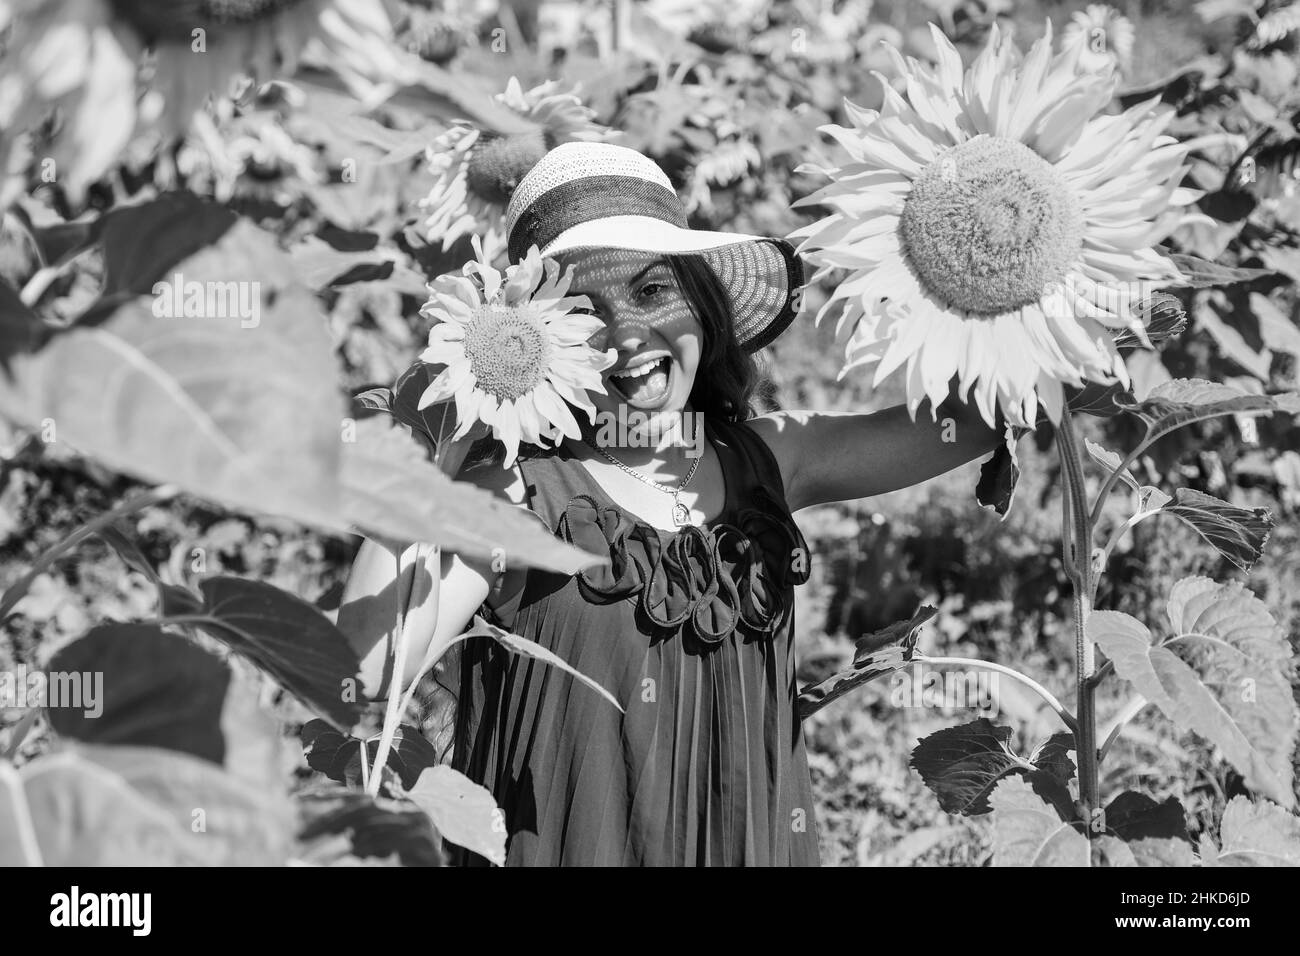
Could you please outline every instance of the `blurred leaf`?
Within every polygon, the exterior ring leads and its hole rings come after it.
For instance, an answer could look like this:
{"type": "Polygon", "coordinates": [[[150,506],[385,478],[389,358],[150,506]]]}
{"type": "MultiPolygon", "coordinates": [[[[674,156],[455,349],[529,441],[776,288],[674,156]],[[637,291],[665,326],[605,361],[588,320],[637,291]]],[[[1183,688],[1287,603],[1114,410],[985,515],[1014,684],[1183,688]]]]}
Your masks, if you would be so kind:
{"type": "Polygon", "coordinates": [[[799,692],[796,703],[799,720],[805,720],[814,713],[858,687],[899,670],[911,661],[921,627],[937,615],[937,608],[922,605],[910,619],[896,622],[857,640],[853,661],[846,667],[825,680],[804,688],[799,692]]]}
{"type": "Polygon", "coordinates": [[[1235,321],[1228,321],[1232,316],[1231,307],[1227,302],[1217,303],[1210,298],[1196,305],[1195,313],[1197,326],[1206,330],[1213,338],[1224,356],[1263,382],[1269,381],[1271,357],[1267,349],[1259,350],[1247,342],[1235,321]],[[1226,313],[1220,313],[1222,308],[1226,313]]]}
{"type": "Polygon", "coordinates": [[[288,250],[297,276],[311,288],[322,288],[333,284],[358,266],[377,267],[386,265],[390,275],[393,267],[392,251],[386,252],[378,248],[366,251],[351,251],[339,250],[316,236],[306,236],[303,240],[288,250]]]}
{"type": "Polygon", "coordinates": [[[1044,753],[1048,765],[1039,766],[1015,754],[1009,747],[1011,728],[995,725],[985,717],[972,722],[943,729],[920,740],[912,752],[910,764],[934,793],[945,812],[964,815],[977,815],[990,812],[989,796],[1002,779],[1010,775],[1024,775],[1039,798],[1049,800],[1056,809],[1054,813],[1058,823],[1074,816],[1072,797],[1060,776],[1062,765],[1056,747],[1044,753]]]}
{"type": "MultiPolygon", "coordinates": [[[[26,807],[46,866],[281,866],[288,860],[292,840],[293,809],[285,793],[257,786],[205,760],[159,748],[120,745],[69,744],[64,750],[37,758],[21,768],[26,807]]],[[[0,843],[0,862],[11,863],[12,845],[0,843]]]]}
{"type": "Polygon", "coordinates": [[[439,833],[450,842],[479,854],[498,865],[505,864],[506,827],[499,818],[499,811],[491,792],[449,767],[442,765],[426,769],[406,797],[428,815],[439,833]]]}
{"type": "Polygon", "coordinates": [[[1251,786],[1289,808],[1294,805],[1290,756],[1295,745],[1300,717],[1286,677],[1290,652],[1266,606],[1239,583],[1219,584],[1201,576],[1182,579],[1171,591],[1168,610],[1174,633],[1171,638],[1157,643],[1142,622],[1117,611],[1095,611],[1088,619],[1087,632],[1113,662],[1117,673],[1178,726],[1192,730],[1218,746],[1251,786]]]}
{"type": "Polygon", "coordinates": [[[257,665],[311,707],[322,711],[337,727],[350,728],[358,720],[363,703],[357,655],[345,637],[316,607],[270,584],[227,576],[205,578],[200,585],[204,601],[200,618],[193,622],[257,665]]]}
{"type": "Polygon", "coordinates": [[[305,807],[307,822],[298,835],[300,841],[309,842],[331,834],[346,834],[350,841],[352,853],[359,858],[387,858],[396,853],[404,866],[443,866],[444,862],[440,838],[426,813],[389,800],[376,800],[365,794],[346,790],[300,797],[300,805],[305,807]]]}
{"type": "Polygon", "coordinates": [[[47,330],[35,313],[23,303],[19,294],[6,280],[0,278],[0,368],[8,369],[11,356],[33,351],[40,343],[47,330]]]}
{"type": "Polygon", "coordinates": [[[1185,254],[1173,254],[1169,256],[1185,277],[1184,281],[1172,283],[1171,287],[1186,288],[1204,288],[1215,287],[1250,281],[1272,275],[1272,270],[1243,268],[1228,266],[1185,254]]]}
{"type": "Polygon", "coordinates": [[[1177,488],[1171,503],[1166,503],[1160,510],[1178,517],[1194,529],[1222,555],[1243,571],[1248,573],[1261,556],[1275,522],[1270,512],[1263,508],[1250,509],[1238,507],[1215,497],[1187,488],[1177,488]]]}
{"type": "Polygon", "coordinates": [[[988,802],[993,812],[993,866],[1071,866],[1086,867],[1091,865],[1089,839],[1067,823],[1022,780],[1012,778],[999,781],[988,802]]]}
{"type": "Polygon", "coordinates": [[[72,678],[79,686],[82,706],[46,707],[46,714],[52,728],[65,737],[98,744],[130,744],[164,748],[223,764],[227,750],[220,724],[230,680],[230,669],[217,657],[177,635],[165,633],[155,624],[104,624],[60,649],[51,659],[47,669],[63,676],[51,678],[63,682],[65,693],[73,689],[72,678]],[[94,674],[94,687],[84,687],[94,674]]]}
{"type": "Polygon", "coordinates": [[[1125,791],[1114,798],[1104,809],[1104,821],[1107,832],[1112,832],[1127,842],[1148,838],[1174,838],[1182,840],[1190,851],[1190,841],[1187,834],[1185,810],[1176,798],[1170,797],[1159,803],[1146,795],[1131,791],[1125,791]]]}
{"type": "Polygon", "coordinates": [[[58,438],[114,469],[154,483],[174,483],[195,495],[246,511],[337,520],[338,494],[329,477],[339,472],[339,430],[345,406],[335,384],[338,375],[329,331],[312,294],[291,280],[292,268],[269,235],[241,220],[216,244],[183,261],[178,268],[186,282],[248,283],[261,310],[256,324],[237,316],[157,317],[148,297],[134,298],[99,326],[75,328],[57,336],[42,352],[15,360],[15,384],[0,389],[6,408],[31,427],[49,418],[56,424],[58,438]]]}
{"type": "Polygon", "coordinates": [[[1259,293],[1250,293],[1251,310],[1259,321],[1261,336],[1265,345],[1270,349],[1279,350],[1300,356],[1300,330],[1289,316],[1285,313],[1266,296],[1259,293]]]}
{"type": "Polygon", "coordinates": [[[609,560],[577,549],[556,537],[535,515],[467,482],[453,481],[428,460],[414,438],[379,415],[356,423],[356,440],[345,445],[342,480],[344,488],[343,512],[346,520],[370,534],[397,541],[436,544],[461,554],[487,560],[504,556],[508,562],[568,573],[609,560]]]}

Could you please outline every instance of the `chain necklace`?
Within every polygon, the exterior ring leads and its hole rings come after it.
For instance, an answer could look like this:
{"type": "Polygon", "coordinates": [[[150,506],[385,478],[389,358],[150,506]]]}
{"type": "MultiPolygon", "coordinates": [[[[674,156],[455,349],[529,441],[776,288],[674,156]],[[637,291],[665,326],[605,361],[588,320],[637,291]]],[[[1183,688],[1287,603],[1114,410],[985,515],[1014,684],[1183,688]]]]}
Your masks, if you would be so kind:
{"type": "Polygon", "coordinates": [[[675,527],[679,528],[691,525],[689,509],[679,501],[679,496],[692,477],[700,461],[700,457],[696,457],[689,470],[676,489],[655,481],[637,472],[610,454],[604,448],[598,447],[595,449],[611,462],[629,475],[673,497],[672,517],[675,527]]]}

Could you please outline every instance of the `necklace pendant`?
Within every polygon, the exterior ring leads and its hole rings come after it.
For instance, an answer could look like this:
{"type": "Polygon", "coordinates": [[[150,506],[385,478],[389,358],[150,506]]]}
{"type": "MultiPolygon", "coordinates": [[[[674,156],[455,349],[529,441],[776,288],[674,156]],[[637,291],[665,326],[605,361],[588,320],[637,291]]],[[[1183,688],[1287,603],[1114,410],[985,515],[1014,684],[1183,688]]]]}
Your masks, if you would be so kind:
{"type": "Polygon", "coordinates": [[[679,528],[691,525],[689,509],[682,503],[676,502],[673,507],[672,515],[675,526],[679,528]]]}

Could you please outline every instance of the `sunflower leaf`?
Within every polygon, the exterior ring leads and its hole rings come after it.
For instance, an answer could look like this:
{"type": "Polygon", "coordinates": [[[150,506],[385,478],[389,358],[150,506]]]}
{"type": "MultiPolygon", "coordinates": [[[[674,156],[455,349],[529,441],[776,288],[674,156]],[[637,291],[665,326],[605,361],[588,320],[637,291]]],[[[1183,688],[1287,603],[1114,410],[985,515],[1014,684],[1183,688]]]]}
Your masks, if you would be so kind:
{"type": "Polygon", "coordinates": [[[999,781],[988,802],[994,812],[993,837],[993,865],[998,866],[1090,866],[1090,849],[1089,839],[1067,823],[1024,781],[1012,778],[999,781]]]}
{"type": "Polygon", "coordinates": [[[448,841],[484,856],[500,866],[505,863],[506,828],[499,824],[499,809],[490,791],[447,766],[440,765],[424,769],[414,787],[407,792],[407,798],[428,815],[439,834],[448,841]]]}
{"type": "Polygon", "coordinates": [[[966,815],[979,815],[991,811],[989,796],[1003,779],[1012,775],[1023,775],[1035,794],[1052,805],[1057,822],[1074,819],[1076,815],[1063,771],[1059,746],[1039,750],[1038,754],[1042,764],[1027,760],[1014,753],[1009,746],[1011,728],[994,724],[987,718],[982,717],[969,723],[943,729],[920,740],[912,752],[910,764],[934,793],[945,812],[966,815]]]}
{"type": "Polygon", "coordinates": [[[1178,726],[1192,730],[1218,746],[1251,787],[1289,808],[1295,804],[1290,756],[1295,744],[1300,716],[1287,679],[1290,651],[1265,605],[1239,583],[1219,584],[1201,576],[1181,580],[1170,593],[1168,611],[1174,635],[1157,643],[1146,626],[1129,615],[1112,611],[1095,611],[1087,622],[1088,637],[1098,643],[1113,663],[1117,673],[1178,726]]]}
{"type": "Polygon", "coordinates": [[[1300,395],[1289,393],[1271,395],[1249,394],[1231,386],[1198,379],[1175,379],[1154,387],[1146,398],[1139,402],[1126,397],[1118,399],[1120,406],[1143,419],[1147,427],[1146,444],[1176,429],[1191,423],[1229,414],[1272,414],[1278,412],[1300,415],[1300,395]]]}
{"type": "Polygon", "coordinates": [[[1255,803],[1245,796],[1236,796],[1229,803],[1222,814],[1220,832],[1221,847],[1216,848],[1206,839],[1202,844],[1203,865],[1243,867],[1268,866],[1300,866],[1300,819],[1275,805],[1265,802],[1255,803]]]}
{"type": "Polygon", "coordinates": [[[799,720],[804,719],[858,687],[899,670],[911,661],[918,638],[918,630],[938,613],[936,608],[922,605],[910,619],[896,622],[859,639],[852,662],[829,678],[800,690],[796,704],[799,720]]]}
{"type": "Polygon", "coordinates": [[[1178,517],[1194,529],[1222,555],[1243,571],[1248,573],[1261,556],[1275,522],[1271,513],[1265,508],[1248,509],[1236,506],[1216,497],[1192,489],[1178,488],[1171,500],[1163,505],[1160,511],[1178,517]]]}

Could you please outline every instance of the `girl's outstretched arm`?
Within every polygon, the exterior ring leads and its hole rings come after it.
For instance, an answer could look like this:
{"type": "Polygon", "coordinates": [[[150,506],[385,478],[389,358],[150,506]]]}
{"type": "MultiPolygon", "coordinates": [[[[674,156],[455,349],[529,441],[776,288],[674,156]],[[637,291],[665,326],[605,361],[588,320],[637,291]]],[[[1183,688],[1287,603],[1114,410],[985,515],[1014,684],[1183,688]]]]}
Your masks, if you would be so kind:
{"type": "Polygon", "coordinates": [[[868,413],[796,411],[773,412],[750,420],[749,424],[770,445],[780,466],[791,511],[817,504],[875,496],[928,480],[991,452],[1002,439],[1001,430],[989,427],[973,405],[964,404],[952,394],[938,409],[937,421],[932,420],[929,402],[923,402],[913,423],[904,404],[868,413]]]}

